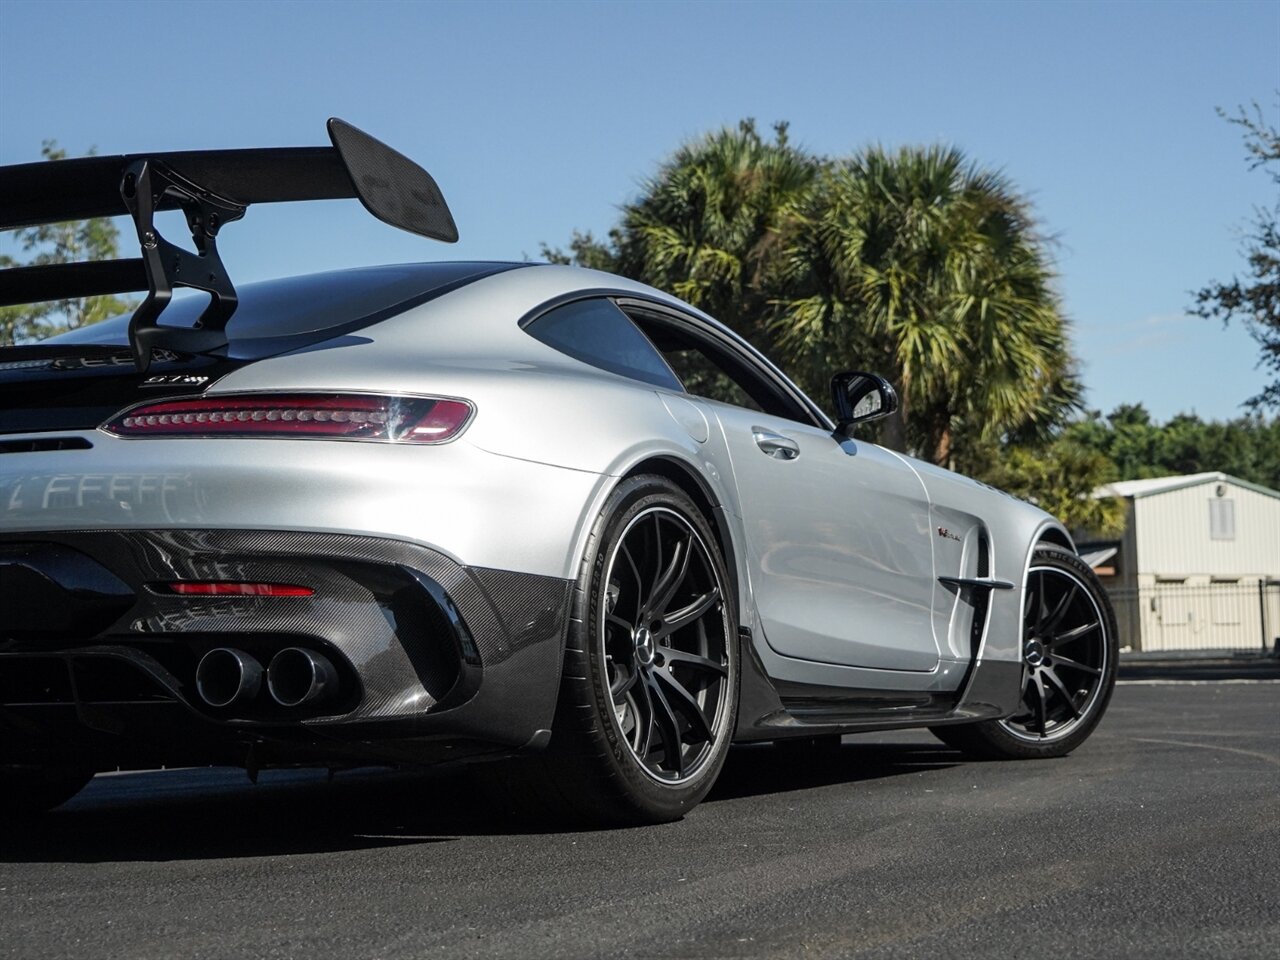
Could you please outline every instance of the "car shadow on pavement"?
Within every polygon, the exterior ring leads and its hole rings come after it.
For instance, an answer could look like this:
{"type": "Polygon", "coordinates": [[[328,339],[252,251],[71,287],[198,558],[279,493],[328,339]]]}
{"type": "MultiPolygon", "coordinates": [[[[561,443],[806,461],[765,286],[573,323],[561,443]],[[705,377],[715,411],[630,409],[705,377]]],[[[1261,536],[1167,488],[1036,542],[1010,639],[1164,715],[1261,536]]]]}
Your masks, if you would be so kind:
{"type": "Polygon", "coordinates": [[[0,839],[0,862],[101,862],[190,860],[311,854],[450,841],[460,834],[503,831],[500,823],[486,824],[465,778],[457,774],[405,773],[365,769],[340,773],[331,780],[324,771],[264,771],[258,784],[249,783],[243,770],[211,768],[133,773],[99,776],[73,801],[16,829],[10,824],[0,839]]]}
{"type": "MultiPolygon", "coordinates": [[[[467,770],[409,773],[374,770],[346,771],[330,779],[324,771],[265,771],[258,784],[250,784],[242,771],[214,768],[119,774],[97,777],[75,800],[42,817],[7,826],[0,834],[0,862],[153,862],[314,854],[453,841],[466,836],[534,834],[580,829],[516,816],[485,796],[467,770]]],[[[906,745],[848,745],[813,752],[762,745],[734,748],[708,802],[846,784],[955,765],[958,756],[953,750],[906,745]]]]}
{"type": "Polygon", "coordinates": [[[759,744],[737,747],[732,751],[720,776],[705,802],[781,793],[841,784],[847,784],[955,766],[962,761],[960,753],[941,744],[877,744],[855,743],[827,744],[789,743],[784,741],[776,744],[759,744]]]}

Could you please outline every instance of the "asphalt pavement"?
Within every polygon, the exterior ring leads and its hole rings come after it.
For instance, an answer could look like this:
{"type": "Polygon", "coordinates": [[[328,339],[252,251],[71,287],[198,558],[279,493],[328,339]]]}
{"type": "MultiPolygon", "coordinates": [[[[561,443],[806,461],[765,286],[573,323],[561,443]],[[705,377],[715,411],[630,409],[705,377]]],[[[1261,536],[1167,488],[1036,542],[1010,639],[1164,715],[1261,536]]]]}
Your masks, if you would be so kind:
{"type": "Polygon", "coordinates": [[[969,762],[922,731],[849,737],[834,757],[803,757],[767,746],[736,748],[712,797],[681,822],[660,827],[573,833],[519,827],[477,798],[467,776],[350,773],[273,772],[252,786],[240,771],[206,770],[99,776],[76,800],[33,825],[7,824],[0,842],[0,956],[162,958],[676,958],[848,957],[853,958],[1273,958],[1280,955],[1280,681],[1238,675],[1227,680],[1141,678],[1118,686],[1109,714],[1091,740],[1066,760],[1003,763],[969,762]]]}

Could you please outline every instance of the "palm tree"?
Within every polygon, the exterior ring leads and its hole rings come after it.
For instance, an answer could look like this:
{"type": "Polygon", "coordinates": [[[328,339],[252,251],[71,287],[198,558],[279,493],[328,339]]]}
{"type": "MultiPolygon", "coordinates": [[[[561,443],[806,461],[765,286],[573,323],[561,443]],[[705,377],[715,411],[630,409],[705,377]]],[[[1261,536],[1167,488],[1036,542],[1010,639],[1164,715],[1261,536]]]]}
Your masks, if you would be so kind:
{"type": "Polygon", "coordinates": [[[763,140],[750,119],[735,129],[725,128],[684,146],[643,185],[641,197],[624,207],[621,228],[614,232],[618,271],[668,291],[709,312],[763,349],[769,349],[768,307],[769,289],[764,276],[787,222],[805,202],[818,177],[822,161],[788,143],[786,123],[776,124],[773,142],[763,140]]]}
{"type": "Polygon", "coordinates": [[[1036,234],[1027,204],[1003,176],[975,166],[956,148],[904,148],[893,155],[877,147],[825,168],[803,211],[788,220],[775,277],[779,285],[771,326],[779,350],[813,390],[835,369],[851,364],[880,371],[897,383],[902,403],[898,414],[886,424],[883,440],[898,449],[912,448],[939,465],[951,465],[958,434],[982,438],[1047,429],[1078,404],[1080,390],[1068,344],[1068,328],[1052,285],[1054,279],[1046,242],[1036,234]]]}

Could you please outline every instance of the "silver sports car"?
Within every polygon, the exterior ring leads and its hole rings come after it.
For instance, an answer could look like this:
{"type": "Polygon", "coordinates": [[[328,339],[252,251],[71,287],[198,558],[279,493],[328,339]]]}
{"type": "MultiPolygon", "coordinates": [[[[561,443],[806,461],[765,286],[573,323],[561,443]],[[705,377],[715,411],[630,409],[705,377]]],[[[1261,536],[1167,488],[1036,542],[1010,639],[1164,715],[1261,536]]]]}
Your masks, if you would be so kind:
{"type": "Polygon", "coordinates": [[[6,812],[45,810],[71,797],[96,771],[188,765],[400,765],[503,759],[500,778],[554,811],[598,824],[677,819],[709,791],[732,743],[791,739],[814,745],[857,731],[926,726],[953,747],[987,758],[1056,757],[1080,745],[1101,719],[1117,668],[1114,613],[1061,523],[1030,504],[858,438],[860,426],[895,409],[893,388],[875,374],[832,371],[832,419],[752,346],[714,319],[660,291],[604,272],[529,263],[446,262],[361,268],[234,287],[217,252],[218,232],[256,202],[356,196],[381,220],[442,241],[457,239],[452,216],[427,172],[357,129],[330,120],[331,147],[126,155],[24,165],[0,170],[0,228],[128,213],[138,229],[139,259],[10,269],[0,275],[0,303],[27,303],[109,293],[146,292],[136,312],[37,343],[0,348],[0,799],[6,812]],[[174,245],[157,230],[155,212],[182,210],[195,249],[174,245]],[[175,286],[207,293],[173,298],[175,286]]]}

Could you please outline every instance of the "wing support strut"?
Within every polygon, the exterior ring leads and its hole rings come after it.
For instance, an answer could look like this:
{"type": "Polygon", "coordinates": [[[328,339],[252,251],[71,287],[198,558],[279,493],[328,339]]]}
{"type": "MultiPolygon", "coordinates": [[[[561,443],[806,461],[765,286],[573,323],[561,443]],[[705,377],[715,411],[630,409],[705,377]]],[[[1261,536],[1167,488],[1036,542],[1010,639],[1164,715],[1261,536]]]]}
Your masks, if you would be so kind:
{"type": "Polygon", "coordinates": [[[243,218],[247,205],[215,195],[152,159],[140,159],[128,165],[120,183],[120,194],[135,224],[149,287],[148,295],[134,313],[129,323],[129,341],[138,371],[147,372],[155,346],[190,353],[208,353],[227,346],[225,326],[238,305],[237,294],[217,250],[216,237],[221,225],[243,218]],[[159,327],[158,318],[170,301],[175,287],[190,287],[210,294],[210,301],[193,328],[159,327]],[[169,242],[159,233],[153,218],[163,199],[172,201],[184,212],[196,253],[169,242]]]}

